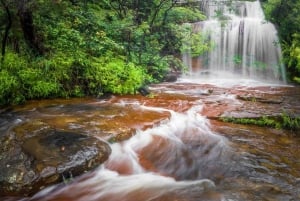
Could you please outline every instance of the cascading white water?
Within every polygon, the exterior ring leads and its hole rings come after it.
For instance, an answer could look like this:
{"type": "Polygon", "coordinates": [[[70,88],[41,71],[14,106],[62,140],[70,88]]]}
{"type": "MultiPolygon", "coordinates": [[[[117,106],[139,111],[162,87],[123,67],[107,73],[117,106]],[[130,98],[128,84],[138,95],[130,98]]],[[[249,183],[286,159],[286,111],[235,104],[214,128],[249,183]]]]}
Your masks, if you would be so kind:
{"type": "Polygon", "coordinates": [[[231,149],[226,138],[216,134],[210,129],[209,121],[203,116],[199,114],[203,107],[200,102],[185,113],[178,113],[172,110],[160,108],[144,106],[136,103],[129,103],[121,102],[120,106],[126,107],[130,104],[133,104],[140,109],[161,112],[170,112],[170,118],[164,121],[159,125],[144,131],[137,131],[136,135],[123,142],[111,144],[112,152],[109,160],[90,175],[87,175],[70,185],[64,187],[58,186],[51,187],[44,190],[35,195],[30,201],[46,200],[51,201],[57,200],[96,201],[100,200],[103,201],[170,201],[175,199],[179,201],[188,200],[206,200],[210,201],[221,200],[223,196],[211,198],[213,199],[208,198],[210,191],[214,191],[215,185],[213,181],[206,178],[207,174],[212,174],[211,171],[215,171],[217,167],[224,168],[232,153],[231,149]]]}
{"type": "Polygon", "coordinates": [[[278,40],[276,28],[270,22],[266,22],[259,0],[253,2],[247,1],[234,1],[228,6],[225,1],[218,0],[216,1],[201,1],[201,7],[209,18],[205,21],[193,24],[193,28],[194,32],[199,32],[207,37],[210,41],[212,45],[212,50],[197,58],[192,58],[185,54],[183,60],[193,71],[193,76],[195,72],[209,71],[217,73],[222,72],[221,76],[225,76],[224,72],[237,74],[242,77],[246,78],[286,82],[284,65],[281,60],[281,49],[278,40]]]}

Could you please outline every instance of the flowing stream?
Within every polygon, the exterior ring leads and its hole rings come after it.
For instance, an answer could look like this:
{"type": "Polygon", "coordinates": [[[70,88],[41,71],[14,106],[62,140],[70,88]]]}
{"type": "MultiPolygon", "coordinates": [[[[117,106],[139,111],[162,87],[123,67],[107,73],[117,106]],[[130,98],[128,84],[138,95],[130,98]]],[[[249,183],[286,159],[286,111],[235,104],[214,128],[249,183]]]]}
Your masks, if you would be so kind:
{"type": "Polygon", "coordinates": [[[79,132],[94,136],[109,143],[112,149],[112,154],[106,162],[95,170],[75,178],[71,182],[55,185],[40,191],[32,197],[14,198],[2,198],[6,200],[41,201],[63,201],[67,200],[78,201],[147,201],[210,201],[287,200],[295,201],[300,199],[300,138],[294,135],[299,131],[290,131],[246,125],[242,125],[220,122],[218,117],[229,112],[241,114],[259,112],[263,113],[270,112],[274,114],[278,109],[278,103],[245,101],[237,97],[251,94],[257,98],[262,97],[266,100],[276,100],[280,97],[285,99],[279,105],[299,115],[300,111],[298,101],[300,97],[300,88],[288,86],[270,85],[248,80],[242,80],[237,84],[212,80],[203,84],[200,80],[182,79],[175,83],[168,83],[152,86],[151,90],[155,97],[150,98],[138,95],[132,96],[114,96],[106,100],[86,99],[35,101],[23,106],[17,107],[7,113],[2,114],[1,118],[7,118],[7,123],[1,126],[1,131],[18,133],[23,130],[30,132],[35,132],[46,127],[52,127],[62,130],[79,132]],[[129,137],[115,141],[108,140],[113,136],[125,134],[129,137]]]}
{"type": "Polygon", "coordinates": [[[300,200],[300,142],[299,131],[293,131],[221,122],[219,118],[223,116],[255,117],[261,115],[278,115],[282,109],[288,113],[299,115],[300,88],[291,86],[268,84],[248,79],[255,76],[268,80],[285,81],[284,70],[280,63],[280,47],[274,45],[277,39],[275,27],[269,23],[261,23],[265,20],[258,0],[254,2],[234,3],[236,14],[224,7],[220,7],[230,19],[224,24],[212,17],[216,10],[215,8],[206,9],[210,17],[206,22],[194,25],[196,29],[209,30],[209,38],[216,42],[214,51],[190,63],[197,64],[193,77],[181,79],[175,83],[167,83],[151,86],[153,97],[133,96],[115,96],[105,99],[82,99],[34,101],[1,113],[0,131],[4,133],[35,132],[47,127],[68,131],[73,131],[96,137],[108,143],[112,147],[112,152],[108,160],[96,169],[73,179],[68,183],[63,183],[48,187],[29,197],[6,197],[1,200],[44,201],[183,201],[293,201],[300,200]],[[236,72],[248,78],[246,79],[229,79],[222,73],[224,79],[217,78],[214,73],[211,79],[199,78],[196,74],[204,69],[216,72],[236,72]]]}

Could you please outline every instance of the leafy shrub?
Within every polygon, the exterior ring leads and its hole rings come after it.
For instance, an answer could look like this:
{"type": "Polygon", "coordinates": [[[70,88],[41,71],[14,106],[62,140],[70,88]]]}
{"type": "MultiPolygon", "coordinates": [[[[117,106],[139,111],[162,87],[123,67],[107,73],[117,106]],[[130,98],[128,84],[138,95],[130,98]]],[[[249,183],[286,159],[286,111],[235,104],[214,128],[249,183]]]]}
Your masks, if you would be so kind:
{"type": "Polygon", "coordinates": [[[290,72],[292,72],[292,78],[295,82],[300,83],[300,33],[296,34],[294,34],[293,37],[292,45],[287,45],[286,43],[283,47],[285,55],[286,54],[288,54],[288,57],[285,58],[287,65],[290,69],[290,72]]]}
{"type": "Polygon", "coordinates": [[[35,82],[34,82],[32,86],[31,87],[29,94],[29,98],[48,98],[56,96],[59,90],[59,86],[57,83],[44,81],[45,80],[40,80],[35,82]]]}
{"type": "Polygon", "coordinates": [[[211,41],[209,41],[205,34],[206,33],[197,32],[193,32],[191,24],[184,24],[182,27],[182,32],[181,32],[183,35],[181,52],[184,54],[191,54],[192,57],[196,57],[199,56],[208,51],[211,50],[211,49],[213,45],[211,41]]]}
{"type": "Polygon", "coordinates": [[[137,88],[138,88],[143,84],[144,80],[144,73],[142,69],[136,66],[132,63],[127,63],[121,58],[111,58],[107,57],[101,60],[102,59],[94,59],[91,65],[87,70],[85,76],[87,78],[89,85],[89,90],[91,94],[98,95],[109,92],[114,93],[123,94],[127,93],[134,94],[137,88]]]}
{"type": "Polygon", "coordinates": [[[195,22],[201,21],[206,19],[206,16],[204,15],[197,9],[192,10],[192,9],[185,7],[176,7],[169,11],[169,12],[167,20],[170,22],[174,23],[178,23],[195,22]]]}
{"type": "Polygon", "coordinates": [[[16,97],[13,96],[17,93],[19,84],[16,77],[12,75],[6,70],[2,70],[1,72],[0,70],[0,105],[4,105],[13,102],[18,102],[16,97]]]}
{"type": "Polygon", "coordinates": [[[14,53],[12,51],[8,51],[5,55],[1,64],[1,69],[5,69],[9,71],[10,73],[14,73],[18,72],[21,69],[27,68],[28,66],[28,61],[26,57],[20,54],[14,53]]]}
{"type": "Polygon", "coordinates": [[[26,69],[28,66],[28,62],[26,57],[22,55],[14,53],[11,51],[7,51],[7,52],[1,64],[0,79],[0,105],[13,104],[17,104],[22,103],[25,101],[25,97],[23,93],[22,92],[22,84],[20,81],[18,74],[21,69],[26,69]]]}
{"type": "MultiPolygon", "coordinates": [[[[169,55],[176,55],[180,53],[181,43],[185,35],[181,32],[182,28],[179,24],[186,22],[194,22],[206,18],[197,9],[174,7],[173,1],[143,1],[137,5],[133,2],[127,2],[123,5],[121,1],[110,2],[106,1],[25,1],[21,4],[32,14],[32,28],[36,41],[43,51],[36,54],[25,35],[24,30],[17,14],[18,5],[9,4],[13,20],[13,25],[10,31],[5,54],[0,71],[0,105],[14,103],[19,103],[29,99],[59,97],[80,97],[86,95],[100,95],[104,93],[132,94],[142,85],[163,80],[166,74],[172,69],[182,69],[180,62],[169,55]],[[139,12],[135,11],[139,8],[139,12]]],[[[203,38],[195,34],[192,41],[192,49],[195,54],[199,54],[207,48],[206,44],[202,44],[203,38]]],[[[5,13],[0,13],[4,20],[5,13]]],[[[4,28],[0,34],[3,37],[4,28]]]]}

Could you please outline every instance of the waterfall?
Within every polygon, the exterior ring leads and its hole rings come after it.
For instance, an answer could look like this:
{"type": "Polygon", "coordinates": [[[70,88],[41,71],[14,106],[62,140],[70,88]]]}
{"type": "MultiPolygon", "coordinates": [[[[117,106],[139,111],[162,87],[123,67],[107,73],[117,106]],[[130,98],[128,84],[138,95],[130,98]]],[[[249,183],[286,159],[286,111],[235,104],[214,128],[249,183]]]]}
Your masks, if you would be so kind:
{"type": "Polygon", "coordinates": [[[285,71],[281,56],[281,49],[278,40],[276,29],[272,23],[265,21],[265,17],[261,5],[259,1],[234,1],[230,3],[226,3],[226,1],[216,0],[218,1],[201,1],[201,7],[207,16],[207,20],[205,21],[192,24],[194,33],[199,33],[204,36],[210,41],[211,49],[200,56],[192,58],[191,53],[187,53],[183,55],[183,61],[190,69],[191,74],[194,76],[206,74],[210,74],[214,72],[213,77],[220,73],[223,79],[228,74],[236,74],[240,77],[268,81],[286,82],[285,71]]]}

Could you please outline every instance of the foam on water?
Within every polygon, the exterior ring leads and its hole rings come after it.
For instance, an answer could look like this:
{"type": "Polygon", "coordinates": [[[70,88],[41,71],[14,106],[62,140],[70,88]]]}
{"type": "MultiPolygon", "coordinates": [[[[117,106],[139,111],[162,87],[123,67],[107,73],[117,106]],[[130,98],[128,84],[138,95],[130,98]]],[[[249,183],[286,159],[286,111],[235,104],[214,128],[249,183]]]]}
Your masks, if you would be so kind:
{"type": "Polygon", "coordinates": [[[211,72],[210,75],[204,75],[195,74],[195,73],[191,76],[184,76],[177,81],[180,83],[188,83],[203,84],[207,84],[214,85],[218,87],[230,88],[237,87],[248,87],[269,86],[288,86],[288,85],[282,82],[278,82],[278,80],[263,80],[252,78],[248,78],[237,75],[227,72],[211,72]]]}
{"type": "MultiPolygon", "coordinates": [[[[202,159],[195,155],[194,150],[190,147],[189,142],[200,142],[198,149],[209,149],[213,154],[215,149],[219,152],[229,148],[228,144],[226,139],[212,132],[208,120],[199,114],[202,109],[202,105],[200,104],[188,110],[186,113],[179,113],[165,109],[138,105],[143,109],[158,111],[167,111],[171,113],[170,119],[162,122],[158,125],[144,131],[138,130],[134,136],[123,142],[111,144],[112,152],[110,158],[93,173],[87,179],[81,178],[77,179],[74,183],[61,188],[61,186],[48,188],[34,196],[31,200],[59,200],[70,199],[78,201],[108,200],[113,201],[131,201],[160,200],[160,197],[167,196],[169,200],[173,200],[177,194],[185,199],[190,196],[196,197],[190,200],[197,200],[202,193],[215,188],[215,184],[210,180],[201,177],[200,170],[198,166],[202,159]],[[150,169],[141,161],[142,159],[155,167],[155,170],[150,169]],[[189,174],[193,174],[193,181],[188,181],[189,174]],[[176,181],[174,178],[180,178],[176,181]],[[160,160],[158,164],[156,160],[160,160]]],[[[133,103],[121,103],[125,106],[133,103]]]]}

